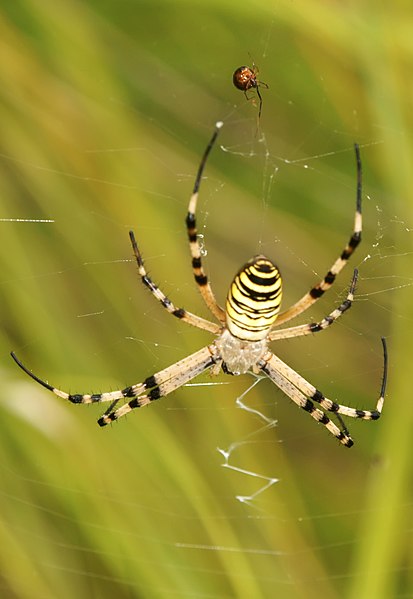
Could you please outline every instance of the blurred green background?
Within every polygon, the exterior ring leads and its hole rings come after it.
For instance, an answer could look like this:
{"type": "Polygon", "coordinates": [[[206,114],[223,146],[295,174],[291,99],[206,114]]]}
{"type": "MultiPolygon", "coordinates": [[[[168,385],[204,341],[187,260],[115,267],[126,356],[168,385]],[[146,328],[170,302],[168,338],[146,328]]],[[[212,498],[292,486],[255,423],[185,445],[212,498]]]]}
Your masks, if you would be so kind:
{"type": "MultiPolygon", "coordinates": [[[[413,17],[410,2],[329,1],[176,2],[29,0],[2,4],[0,11],[0,123],[1,331],[0,596],[9,598],[140,597],[389,599],[412,597],[411,391],[412,285],[412,186],[413,17]],[[379,388],[382,366],[380,335],[387,336],[390,358],[388,400],[379,423],[349,422],[356,446],[347,451],[288,400],[268,381],[260,381],[243,401],[277,423],[275,428],[237,406],[236,400],[253,382],[252,377],[218,377],[225,385],[188,387],[105,430],[95,426],[103,406],[70,406],[34,384],[13,364],[8,354],[12,348],[33,371],[68,392],[110,391],[138,381],[205,345],[212,337],[170,318],[140,284],[129,246],[128,229],[134,228],[152,277],[177,304],[208,317],[193,283],[184,225],[188,199],[202,152],[217,120],[224,120],[220,141],[209,161],[200,195],[199,226],[207,247],[206,267],[221,303],[233,274],[258,250],[277,260],[285,279],[285,306],[297,300],[330,266],[352,231],[355,194],[354,140],[363,147],[365,238],[351,265],[360,267],[359,295],[352,310],[330,330],[316,337],[279,342],[274,351],[331,397],[354,407],[373,407],[379,388]],[[231,85],[232,70],[254,60],[270,89],[263,89],[263,113],[257,134],[257,107],[231,85]],[[217,448],[232,449],[230,465],[280,482],[259,493],[267,480],[226,469],[217,448]],[[242,504],[236,496],[254,497],[242,504]]],[[[306,319],[321,318],[344,298],[351,276],[351,266],[306,319]]]]}

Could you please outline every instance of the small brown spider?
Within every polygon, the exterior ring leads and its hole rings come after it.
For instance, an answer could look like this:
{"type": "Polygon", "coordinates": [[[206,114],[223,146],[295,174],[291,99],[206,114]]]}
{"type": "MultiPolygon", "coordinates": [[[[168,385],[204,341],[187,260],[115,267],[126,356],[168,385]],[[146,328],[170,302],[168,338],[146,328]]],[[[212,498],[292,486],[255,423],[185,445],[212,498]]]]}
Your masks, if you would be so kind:
{"type": "Polygon", "coordinates": [[[259,100],[259,111],[258,118],[260,118],[262,109],[262,98],[258,87],[264,87],[268,89],[269,86],[265,83],[256,79],[259,71],[254,63],[252,68],[248,66],[242,66],[236,69],[233,75],[233,83],[236,88],[243,91],[247,100],[253,99],[247,95],[248,90],[255,89],[259,100]]]}

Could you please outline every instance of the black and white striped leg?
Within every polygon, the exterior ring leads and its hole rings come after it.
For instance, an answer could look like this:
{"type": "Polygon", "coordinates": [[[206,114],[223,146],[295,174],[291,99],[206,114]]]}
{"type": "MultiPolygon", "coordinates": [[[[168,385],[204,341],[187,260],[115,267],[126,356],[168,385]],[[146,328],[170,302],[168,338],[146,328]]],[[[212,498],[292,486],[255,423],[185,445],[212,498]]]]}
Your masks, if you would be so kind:
{"type": "Polygon", "coordinates": [[[211,322],[189,312],[182,308],[177,308],[172,302],[160,289],[147,274],[142,257],[137,244],[133,231],[130,231],[129,234],[137,264],[139,274],[143,283],[150,291],[153,295],[169,313],[181,320],[193,326],[210,332],[217,335],[221,329],[220,325],[211,322]]]}
{"type": "Polygon", "coordinates": [[[94,394],[70,394],[59,389],[41,379],[27,368],[12,351],[11,357],[23,371],[38,383],[59,397],[76,404],[85,404],[107,402],[112,402],[111,406],[98,421],[100,426],[104,426],[130,412],[132,409],[146,405],[150,402],[165,396],[197,376],[204,371],[215,365],[219,358],[215,344],[204,348],[151,376],[147,378],[142,382],[117,391],[94,394]],[[129,399],[131,400],[116,410],[112,411],[115,405],[121,400],[129,399]]]}
{"type": "Polygon", "coordinates": [[[105,393],[87,394],[70,394],[55,387],[49,383],[43,380],[31,371],[19,360],[14,352],[11,352],[11,356],[18,366],[29,376],[38,383],[59,397],[75,404],[84,404],[108,402],[113,402],[113,404],[128,397],[134,397],[138,392],[142,392],[147,388],[145,382],[140,385],[129,386],[124,389],[105,393]]]}
{"type": "Polygon", "coordinates": [[[342,430],[320,409],[316,407],[310,399],[296,387],[271,364],[271,360],[265,362],[264,360],[261,369],[279,388],[287,396],[299,407],[310,414],[314,420],[324,425],[330,433],[338,439],[341,443],[347,447],[351,447],[354,443],[346,428],[342,430]]]}
{"type": "MultiPolygon", "coordinates": [[[[271,332],[268,337],[269,341],[273,341],[303,336],[321,331],[329,327],[335,322],[351,307],[354,300],[354,294],[358,277],[358,270],[355,268],[349,291],[344,301],[333,311],[327,316],[320,321],[283,329],[276,329],[271,332]]],[[[278,323],[276,320],[276,326],[278,323]]]]}
{"type": "Polygon", "coordinates": [[[100,426],[104,426],[124,416],[137,408],[142,407],[155,400],[159,399],[168,395],[194,378],[212,367],[216,364],[216,360],[217,350],[213,344],[187,357],[173,365],[153,375],[145,380],[143,384],[131,387],[133,398],[127,403],[123,405],[115,411],[107,412],[97,421],[100,426]]]}
{"type": "Polygon", "coordinates": [[[355,144],[355,150],[357,174],[356,209],[353,233],[348,243],[337,260],[333,264],[323,279],[299,300],[295,304],[279,315],[277,323],[281,324],[297,316],[306,310],[316,302],[333,284],[337,276],[342,270],[361,241],[362,227],[362,169],[359,146],[355,144]]]}
{"type": "Polygon", "coordinates": [[[203,173],[209,154],[215,143],[220,129],[224,124],[217,121],[213,135],[205,151],[198,170],[188,208],[186,220],[187,232],[192,259],[192,265],[195,281],[208,308],[212,313],[221,323],[225,323],[225,312],[217,302],[205,272],[202,265],[201,249],[199,243],[196,221],[196,210],[199,191],[203,173]]]}
{"type": "Polygon", "coordinates": [[[353,443],[346,429],[340,431],[340,435],[336,434],[338,429],[325,414],[314,406],[314,402],[318,403],[324,410],[343,416],[367,420],[376,420],[380,418],[384,402],[387,380],[388,355],[386,341],[382,337],[383,355],[383,373],[379,397],[377,401],[375,410],[362,410],[349,407],[335,402],[327,398],[315,387],[273,354],[271,352],[261,360],[258,365],[295,403],[308,412],[317,420],[321,422],[346,446],[350,447],[353,443]]]}

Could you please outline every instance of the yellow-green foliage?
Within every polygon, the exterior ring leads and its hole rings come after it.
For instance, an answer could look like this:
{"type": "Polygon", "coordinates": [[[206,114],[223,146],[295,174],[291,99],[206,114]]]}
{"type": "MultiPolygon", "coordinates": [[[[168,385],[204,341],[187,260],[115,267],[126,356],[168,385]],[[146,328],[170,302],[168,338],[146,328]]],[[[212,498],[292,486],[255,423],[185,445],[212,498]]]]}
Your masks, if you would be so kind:
{"type": "MultiPolygon", "coordinates": [[[[1,388],[0,475],[0,596],[18,599],[235,597],[244,599],[384,599],[409,596],[413,584],[410,505],[412,397],[410,389],[412,321],[412,132],[413,14],[409,2],[285,0],[253,2],[179,2],[30,0],[3,3],[0,12],[0,323],[1,388]],[[196,168],[216,120],[224,120],[220,143],[209,160],[200,196],[199,223],[209,252],[205,263],[221,303],[233,274],[259,250],[277,261],[284,276],[286,303],[294,302],[329,268],[351,232],[355,198],[354,140],[361,144],[364,172],[365,236],[352,265],[360,267],[359,299],[338,324],[319,336],[280,343],[275,350],[328,395],[342,403],[367,409],[375,404],[381,378],[381,335],[387,336],[390,358],[388,398],[379,423],[348,422],[356,444],[350,451],[342,447],[265,380],[245,397],[248,403],[279,423],[258,433],[264,422],[234,403],[253,381],[247,376],[218,378],[227,385],[188,387],[104,430],[95,426],[102,406],[78,407],[63,402],[25,377],[8,356],[12,348],[35,373],[70,392],[113,390],[141,380],[206,344],[211,337],[170,318],[140,284],[126,233],[134,228],[152,277],[176,303],[207,317],[193,284],[183,222],[196,168]],[[255,60],[269,89],[263,89],[263,113],[257,133],[257,107],[231,85],[232,70],[255,60]],[[235,496],[255,494],[266,481],[224,468],[218,449],[248,439],[231,454],[230,464],[280,481],[245,505],[235,496]]],[[[306,320],[324,316],[343,298],[352,275],[350,266],[335,287],[306,320]]]]}

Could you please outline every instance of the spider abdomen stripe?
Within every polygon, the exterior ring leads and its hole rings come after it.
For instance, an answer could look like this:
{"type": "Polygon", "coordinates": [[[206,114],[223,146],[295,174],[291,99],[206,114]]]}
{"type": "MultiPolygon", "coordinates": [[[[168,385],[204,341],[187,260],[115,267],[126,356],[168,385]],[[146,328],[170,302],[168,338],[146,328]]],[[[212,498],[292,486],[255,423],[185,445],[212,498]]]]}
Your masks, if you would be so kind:
{"type": "Polygon", "coordinates": [[[263,256],[257,256],[248,262],[236,275],[230,287],[226,303],[227,326],[233,336],[248,341],[257,341],[266,337],[279,312],[282,293],[282,282],[279,270],[270,260],[263,256]]]}

